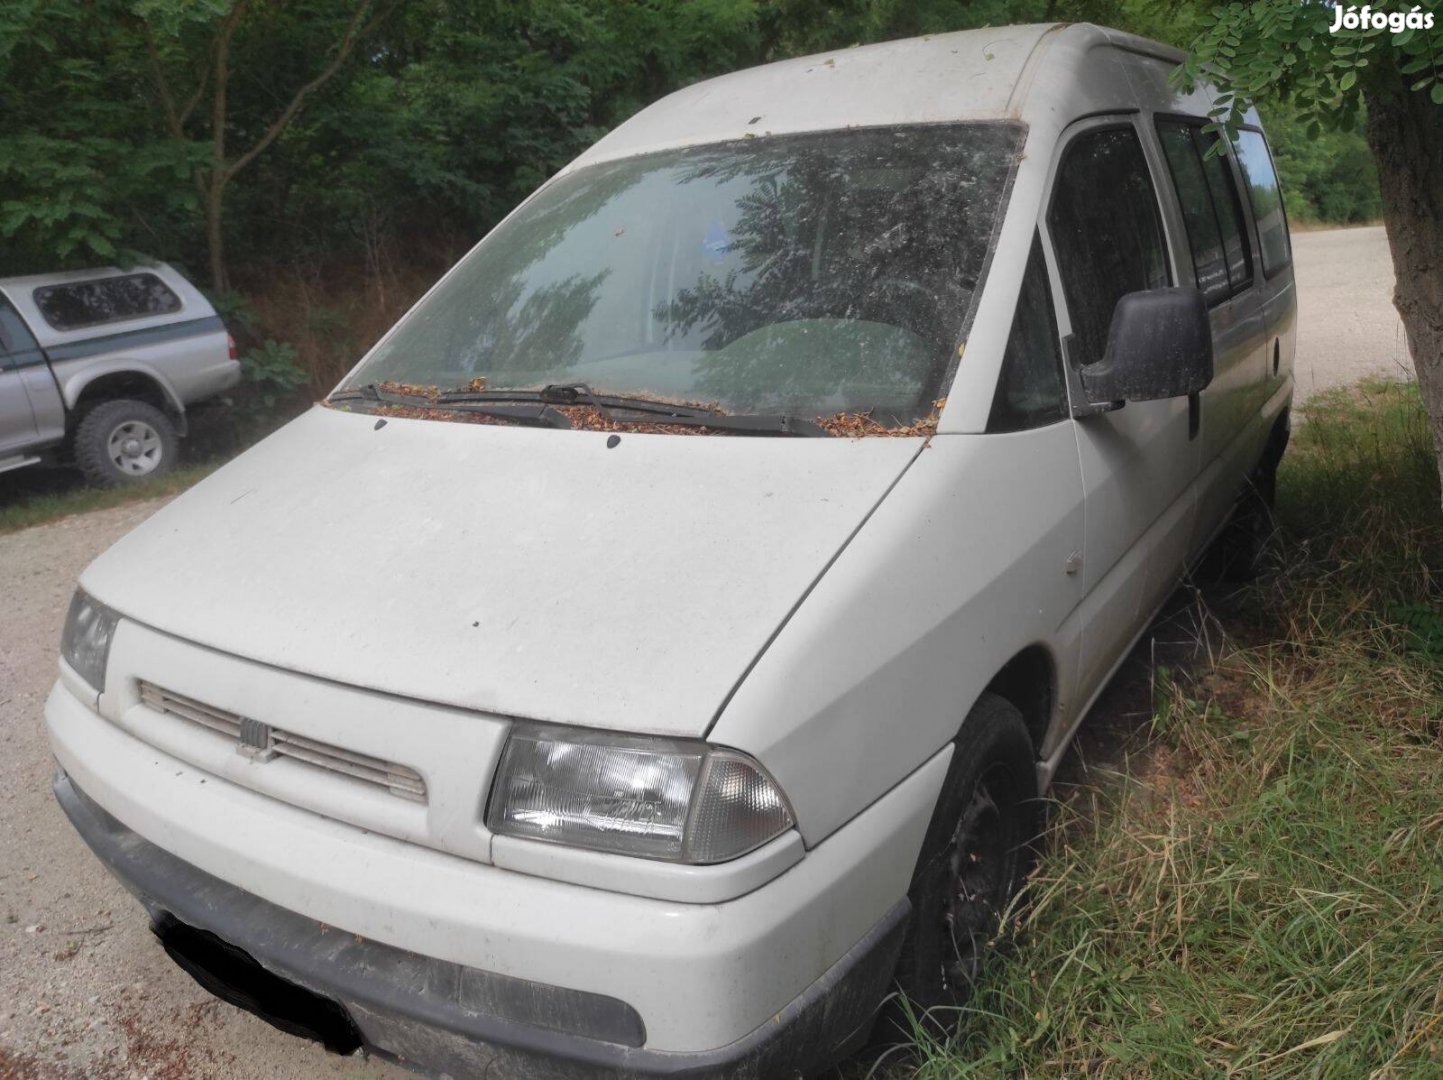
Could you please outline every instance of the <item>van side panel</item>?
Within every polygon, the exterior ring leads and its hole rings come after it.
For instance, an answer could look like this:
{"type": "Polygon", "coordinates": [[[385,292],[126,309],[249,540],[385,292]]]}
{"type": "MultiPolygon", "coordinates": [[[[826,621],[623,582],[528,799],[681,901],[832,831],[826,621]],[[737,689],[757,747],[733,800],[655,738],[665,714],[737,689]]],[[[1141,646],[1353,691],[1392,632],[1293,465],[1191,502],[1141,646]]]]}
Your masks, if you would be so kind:
{"type": "Polygon", "coordinates": [[[1056,672],[1053,729],[1066,725],[1082,624],[1072,617],[1082,593],[1073,559],[1082,543],[1082,487],[1072,422],[1009,434],[935,436],[756,663],[709,732],[710,741],[744,750],[760,758],[792,800],[804,839],[813,846],[890,789],[955,737],[979,694],[1014,656],[1032,644],[1046,649],[1056,672]]]}

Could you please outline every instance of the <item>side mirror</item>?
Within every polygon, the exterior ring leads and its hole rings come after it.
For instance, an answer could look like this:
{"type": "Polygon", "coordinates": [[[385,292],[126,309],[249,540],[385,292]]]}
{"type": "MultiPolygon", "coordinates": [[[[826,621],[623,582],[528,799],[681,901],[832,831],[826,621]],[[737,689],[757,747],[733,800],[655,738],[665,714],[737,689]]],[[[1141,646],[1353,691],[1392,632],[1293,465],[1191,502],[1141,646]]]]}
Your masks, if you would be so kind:
{"type": "Polygon", "coordinates": [[[1214,372],[1211,328],[1205,301],[1198,288],[1157,288],[1123,295],[1115,307],[1104,358],[1080,368],[1081,384],[1090,403],[1156,400],[1187,396],[1200,392],[1210,383],[1214,372]]]}

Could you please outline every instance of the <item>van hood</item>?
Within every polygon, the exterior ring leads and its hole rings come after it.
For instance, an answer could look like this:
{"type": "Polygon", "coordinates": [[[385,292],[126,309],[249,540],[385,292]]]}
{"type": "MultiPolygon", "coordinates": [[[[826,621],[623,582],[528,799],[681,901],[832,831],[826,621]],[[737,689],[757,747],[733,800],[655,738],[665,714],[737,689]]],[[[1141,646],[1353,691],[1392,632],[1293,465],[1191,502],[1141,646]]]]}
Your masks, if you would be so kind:
{"type": "Polygon", "coordinates": [[[196,643],[282,668],[391,694],[507,716],[676,736],[703,736],[735,686],[799,601],[919,452],[923,440],[910,438],[837,439],[623,434],[613,447],[604,433],[376,417],[317,407],[170,503],[101,556],[82,576],[81,586],[124,616],[196,643]]]}

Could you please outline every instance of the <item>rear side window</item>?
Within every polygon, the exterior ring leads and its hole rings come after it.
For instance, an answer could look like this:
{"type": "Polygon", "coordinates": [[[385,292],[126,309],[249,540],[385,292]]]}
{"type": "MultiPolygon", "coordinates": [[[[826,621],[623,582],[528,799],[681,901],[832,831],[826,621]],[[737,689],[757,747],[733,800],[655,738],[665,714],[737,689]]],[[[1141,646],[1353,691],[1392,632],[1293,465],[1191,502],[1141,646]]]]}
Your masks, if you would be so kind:
{"type": "Polygon", "coordinates": [[[1194,131],[1194,140],[1203,159],[1203,166],[1221,230],[1233,293],[1238,292],[1251,283],[1250,257],[1240,200],[1231,168],[1224,154],[1207,152],[1217,139],[1215,135],[1194,131]]]}
{"type": "Polygon", "coordinates": [[[1261,132],[1245,129],[1238,131],[1235,148],[1249,187],[1249,192],[1258,229],[1261,258],[1264,274],[1271,275],[1291,262],[1290,239],[1278,179],[1267,143],[1261,132]]]}
{"type": "Polygon", "coordinates": [[[47,322],[56,330],[71,330],[111,322],[172,313],[180,309],[181,301],[157,275],[149,273],[134,274],[35,288],[33,296],[34,302],[47,322]]]}
{"type": "Polygon", "coordinates": [[[1182,209],[1198,283],[1210,305],[1221,302],[1245,289],[1252,281],[1249,252],[1240,201],[1230,167],[1224,156],[1207,152],[1217,139],[1196,126],[1176,121],[1158,121],[1158,132],[1182,209]]]}
{"type": "Polygon", "coordinates": [[[1138,136],[1130,126],[1089,131],[1075,138],[1064,153],[1048,215],[1048,226],[1057,257],[1074,338],[1074,360],[1079,364],[1093,363],[1103,357],[1115,305],[1124,294],[1172,284],[1155,192],[1138,136]]]}
{"type": "Polygon", "coordinates": [[[1064,404],[1065,393],[1053,302],[1039,239],[1034,238],[1016,311],[1005,352],[1002,369],[987,426],[988,432],[1008,432],[1043,426],[1064,419],[1066,412],[1064,404]]]}

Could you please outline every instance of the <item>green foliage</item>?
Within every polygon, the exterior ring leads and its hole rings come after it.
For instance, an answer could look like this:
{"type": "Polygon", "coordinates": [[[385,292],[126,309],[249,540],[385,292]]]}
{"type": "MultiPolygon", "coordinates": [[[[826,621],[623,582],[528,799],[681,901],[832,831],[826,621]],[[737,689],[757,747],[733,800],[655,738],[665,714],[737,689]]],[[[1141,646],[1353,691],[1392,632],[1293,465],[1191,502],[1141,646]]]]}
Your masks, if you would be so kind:
{"type": "MultiPolygon", "coordinates": [[[[1170,27],[1142,0],[581,0],[371,0],[364,46],[315,93],[277,139],[226,187],[225,247],[234,262],[410,258],[419,242],[453,250],[474,240],[552,173],[616,124],[670,90],[716,74],[800,53],[916,34],[1050,18],[1086,19],[1156,31],[1170,27]]],[[[207,265],[203,205],[210,170],[215,48],[237,0],[14,0],[0,9],[0,191],[0,274],[113,260],[135,250],[197,267],[207,265]]],[[[230,38],[225,157],[230,162],[260,140],[292,93],[312,79],[334,53],[358,0],[247,0],[230,38]]]]}
{"type": "MultiPolygon", "coordinates": [[[[1279,101],[1326,55],[1333,68],[1364,72],[1381,51],[1396,50],[1415,65],[1438,34],[1417,35],[1399,44],[1370,37],[1337,60],[1325,27],[1332,9],[1273,0],[1257,5],[1119,0],[503,0],[369,0],[363,45],[312,95],[286,128],[227,185],[221,233],[229,258],[253,284],[279,265],[319,280],[324,268],[352,268],[379,282],[389,267],[437,269],[481,235],[542,181],[606,131],[670,90],[710,76],[765,61],[873,41],[987,25],[1055,19],[1104,23],[1200,49],[1191,67],[1239,77],[1238,95],[1262,94],[1294,217],[1331,222],[1369,220],[1379,211],[1371,160],[1359,136],[1335,133],[1308,140],[1317,107],[1279,101]]],[[[156,256],[185,266],[202,281],[209,256],[204,213],[213,154],[211,116],[216,43],[238,0],[9,0],[0,14],[0,275],[156,256]]],[[[262,139],[288,100],[332,58],[360,0],[246,0],[230,39],[224,156],[231,163],[262,139]]]]}
{"type": "Polygon", "coordinates": [[[1309,139],[1305,124],[1297,118],[1294,110],[1284,103],[1274,102],[1259,107],[1283,184],[1285,206],[1291,221],[1348,224],[1377,221],[1382,213],[1376,165],[1362,135],[1357,131],[1326,131],[1309,139]]]}
{"type": "Polygon", "coordinates": [[[241,359],[242,381],[242,395],[247,409],[259,420],[275,414],[279,407],[295,398],[298,390],[309,382],[309,376],[296,362],[296,350],[292,345],[268,339],[260,346],[245,353],[241,359]]]}
{"type": "Polygon", "coordinates": [[[1205,78],[1221,86],[1216,115],[1223,128],[1234,129],[1251,103],[1277,98],[1292,102],[1310,139],[1328,130],[1348,130],[1357,126],[1366,92],[1389,89],[1399,76],[1405,76],[1412,91],[1428,93],[1436,104],[1443,106],[1443,27],[1438,0],[1427,0],[1419,5],[1383,2],[1370,10],[1395,17],[1394,29],[1372,25],[1331,33],[1336,9],[1331,5],[1297,3],[1293,0],[1260,0],[1254,3],[1234,2],[1217,6],[1202,16],[1188,57],[1174,78],[1186,86],[1205,78]],[[1420,30],[1422,14],[1433,13],[1435,30],[1420,30]]]}
{"type": "Polygon", "coordinates": [[[3,89],[0,129],[0,272],[35,272],[64,266],[130,260],[136,250],[163,249],[174,236],[155,224],[185,214],[195,197],[187,182],[194,148],[145,137],[146,106],[129,91],[136,68],[122,4],[97,2],[11,3],[0,15],[0,85],[3,89]]]}
{"type": "MultiPolygon", "coordinates": [[[[208,294],[208,298],[218,315],[238,342],[246,342],[257,337],[260,332],[259,321],[247,297],[240,293],[231,291],[208,294]]],[[[274,342],[267,342],[266,346],[274,345],[274,342]]]]}
{"type": "Polygon", "coordinates": [[[1410,648],[1439,662],[1443,662],[1443,608],[1414,602],[1397,605],[1390,610],[1391,618],[1407,631],[1407,641],[1410,648]]]}
{"type": "Polygon", "coordinates": [[[212,425],[217,441],[230,443],[232,451],[266,434],[299,412],[306,401],[303,391],[310,383],[310,375],[297,361],[297,349],[291,344],[269,339],[241,354],[241,380],[233,395],[233,409],[230,416],[212,425]]]}

